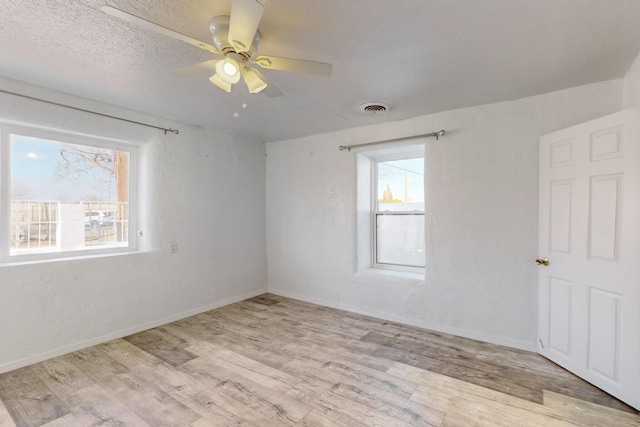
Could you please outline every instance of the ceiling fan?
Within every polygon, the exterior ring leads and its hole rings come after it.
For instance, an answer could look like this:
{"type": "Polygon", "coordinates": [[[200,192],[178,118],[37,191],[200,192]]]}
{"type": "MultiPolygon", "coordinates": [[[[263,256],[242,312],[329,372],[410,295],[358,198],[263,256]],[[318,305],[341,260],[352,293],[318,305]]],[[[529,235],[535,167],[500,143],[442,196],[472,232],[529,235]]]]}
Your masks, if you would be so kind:
{"type": "Polygon", "coordinates": [[[285,71],[329,77],[332,72],[332,65],[320,62],[262,55],[256,55],[261,35],[258,28],[265,7],[256,0],[232,0],[230,16],[217,16],[210,20],[210,29],[213,39],[213,45],[206,43],[107,5],[102,6],[102,12],[135,25],[193,45],[221,57],[207,62],[206,65],[215,66],[215,73],[210,77],[210,81],[224,91],[231,92],[232,86],[243,79],[250,93],[264,92],[268,97],[277,97],[283,93],[257,69],[248,67],[247,63],[255,64],[265,69],[285,71]]]}

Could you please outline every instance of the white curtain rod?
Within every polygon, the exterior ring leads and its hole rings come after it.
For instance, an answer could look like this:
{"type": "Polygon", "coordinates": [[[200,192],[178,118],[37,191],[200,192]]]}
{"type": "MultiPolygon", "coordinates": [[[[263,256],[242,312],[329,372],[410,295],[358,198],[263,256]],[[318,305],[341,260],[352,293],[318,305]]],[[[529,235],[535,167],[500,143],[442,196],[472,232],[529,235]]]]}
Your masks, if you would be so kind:
{"type": "Polygon", "coordinates": [[[345,150],[349,151],[353,148],[367,146],[382,144],[397,142],[405,140],[414,139],[424,137],[435,137],[438,141],[440,136],[444,136],[446,133],[445,129],[440,131],[417,135],[406,137],[399,138],[380,141],[368,143],[353,145],[342,145],[337,148],[341,151],[345,150]]]}

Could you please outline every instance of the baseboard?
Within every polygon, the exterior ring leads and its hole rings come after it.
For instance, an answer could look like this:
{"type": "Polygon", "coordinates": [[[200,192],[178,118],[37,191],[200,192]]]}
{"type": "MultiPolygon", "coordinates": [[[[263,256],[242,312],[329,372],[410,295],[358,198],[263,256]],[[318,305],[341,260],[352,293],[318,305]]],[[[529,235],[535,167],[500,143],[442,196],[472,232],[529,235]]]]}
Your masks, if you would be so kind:
{"type": "Polygon", "coordinates": [[[66,346],[31,357],[8,363],[0,366],[0,374],[24,367],[33,364],[99,344],[157,327],[211,310],[241,301],[266,293],[267,289],[263,289],[254,291],[235,297],[223,300],[191,310],[160,319],[130,328],[66,346]]]}
{"type": "Polygon", "coordinates": [[[507,339],[506,338],[489,334],[485,334],[458,328],[397,316],[387,313],[363,310],[360,308],[342,304],[336,304],[330,301],[310,297],[286,291],[269,288],[268,292],[272,294],[299,300],[319,305],[351,312],[359,314],[429,330],[448,334],[512,348],[533,352],[537,352],[537,347],[535,342],[529,342],[507,339]]]}

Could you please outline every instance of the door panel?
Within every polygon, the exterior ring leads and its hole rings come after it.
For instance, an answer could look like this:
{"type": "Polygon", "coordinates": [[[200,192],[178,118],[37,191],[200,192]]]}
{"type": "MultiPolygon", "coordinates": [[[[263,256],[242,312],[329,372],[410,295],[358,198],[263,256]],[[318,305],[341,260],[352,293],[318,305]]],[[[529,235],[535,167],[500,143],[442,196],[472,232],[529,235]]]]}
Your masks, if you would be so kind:
{"type": "Polygon", "coordinates": [[[622,156],[621,142],[622,140],[622,127],[619,127],[611,129],[607,129],[591,134],[591,161],[600,161],[622,156]]]}
{"type": "Polygon", "coordinates": [[[574,164],[573,153],[573,146],[576,139],[570,139],[553,143],[550,148],[550,167],[553,168],[566,166],[574,164]]]}
{"type": "Polygon", "coordinates": [[[550,209],[550,253],[570,253],[571,233],[571,199],[572,181],[551,182],[550,209]]]}
{"type": "Polygon", "coordinates": [[[560,353],[564,357],[571,358],[572,306],[572,289],[573,283],[558,278],[550,277],[549,282],[549,348],[560,353]]]}
{"type": "Polygon", "coordinates": [[[550,359],[636,408],[640,407],[640,108],[634,108],[553,133],[540,139],[539,230],[539,256],[549,258],[549,266],[539,266],[539,352],[550,359]]]}
{"type": "Polygon", "coordinates": [[[588,369],[594,373],[598,374],[611,381],[617,384],[619,380],[618,370],[619,338],[618,340],[619,332],[618,328],[619,322],[619,311],[620,295],[596,288],[590,287],[589,336],[588,369]]]}
{"type": "Polygon", "coordinates": [[[617,232],[619,219],[618,210],[619,191],[622,175],[614,175],[612,176],[603,176],[591,177],[590,188],[590,212],[588,250],[590,260],[599,260],[613,262],[617,262],[617,232]]]}

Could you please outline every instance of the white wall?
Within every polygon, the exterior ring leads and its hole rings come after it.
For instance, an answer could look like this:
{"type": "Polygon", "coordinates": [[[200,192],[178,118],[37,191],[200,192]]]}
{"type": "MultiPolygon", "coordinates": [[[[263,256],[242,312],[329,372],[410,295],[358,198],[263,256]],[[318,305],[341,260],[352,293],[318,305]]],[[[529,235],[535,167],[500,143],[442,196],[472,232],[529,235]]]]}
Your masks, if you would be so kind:
{"type": "Polygon", "coordinates": [[[630,69],[627,73],[623,81],[623,108],[629,108],[640,105],[640,53],[632,65],[630,69]]]}
{"type": "Polygon", "coordinates": [[[621,109],[622,80],[612,81],[515,101],[445,112],[394,123],[365,127],[267,145],[267,208],[265,212],[265,147],[259,143],[149,116],[0,78],[0,88],[181,130],[178,136],[0,93],[0,120],[140,143],[140,227],[144,233],[138,254],[26,264],[0,265],[0,372],[265,292],[268,245],[269,291],[386,318],[525,348],[534,348],[536,329],[536,270],[532,261],[537,255],[537,138],[545,133],[621,109]],[[445,138],[428,144],[431,222],[427,280],[356,272],[355,209],[355,154],[337,151],[338,146],[429,132],[443,128],[449,132],[445,138]],[[169,241],[179,242],[179,253],[168,254],[169,241]],[[269,240],[265,242],[265,213],[269,240]]]}
{"type": "Polygon", "coordinates": [[[537,256],[537,216],[538,139],[540,135],[621,110],[622,80],[615,80],[513,101],[449,111],[406,120],[267,144],[267,227],[268,287],[270,292],[429,328],[527,349],[535,349],[537,330],[537,272],[534,261],[537,256]],[[356,271],[356,187],[355,154],[338,150],[339,145],[355,144],[425,133],[446,128],[448,134],[438,142],[427,142],[428,224],[427,272],[424,279],[356,271]]]}
{"type": "Polygon", "coordinates": [[[0,93],[0,121],[36,124],[47,127],[140,143],[140,228],[145,235],[139,240],[141,251],[133,254],[29,264],[0,265],[0,373],[5,371],[59,354],[262,293],[266,290],[265,218],[265,148],[263,144],[160,119],[73,97],[5,79],[0,79],[0,88],[140,121],[180,129],[180,135],[164,135],[162,131],[150,129],[6,95],[0,93]],[[179,242],[179,252],[172,255],[168,253],[169,241],[179,242]]]}

